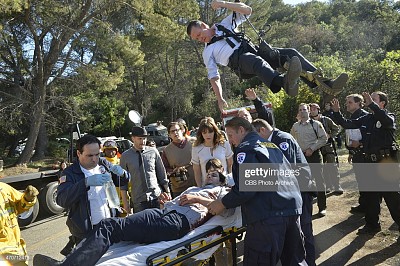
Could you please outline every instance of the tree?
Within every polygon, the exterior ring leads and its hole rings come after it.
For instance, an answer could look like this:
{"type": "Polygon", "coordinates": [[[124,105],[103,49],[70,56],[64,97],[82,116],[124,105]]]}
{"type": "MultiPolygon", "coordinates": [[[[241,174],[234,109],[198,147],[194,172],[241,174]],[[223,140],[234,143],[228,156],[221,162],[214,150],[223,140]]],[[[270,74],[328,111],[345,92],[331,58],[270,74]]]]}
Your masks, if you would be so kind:
{"type": "MultiPolygon", "coordinates": [[[[139,42],[133,42],[128,38],[120,37],[110,29],[106,20],[111,13],[122,8],[127,1],[90,0],[80,1],[64,1],[47,0],[43,1],[29,1],[22,9],[2,14],[3,29],[1,39],[1,66],[0,81],[2,85],[1,92],[6,102],[23,102],[22,106],[30,110],[29,119],[28,141],[24,150],[18,161],[19,164],[24,164],[30,161],[40,130],[44,128],[45,117],[47,106],[51,106],[49,96],[53,94],[55,89],[54,82],[61,78],[73,77],[83,72],[94,82],[112,79],[108,82],[111,89],[120,81],[120,77],[124,72],[124,67],[114,61],[119,57],[125,57],[125,61],[132,65],[141,64],[143,57],[138,50],[139,42]],[[105,39],[96,39],[95,36],[107,36],[107,40],[113,40],[114,45],[122,42],[129,45],[132,50],[124,50],[124,47],[107,47],[105,39]]],[[[140,5],[136,0],[131,6],[140,5]]]]}

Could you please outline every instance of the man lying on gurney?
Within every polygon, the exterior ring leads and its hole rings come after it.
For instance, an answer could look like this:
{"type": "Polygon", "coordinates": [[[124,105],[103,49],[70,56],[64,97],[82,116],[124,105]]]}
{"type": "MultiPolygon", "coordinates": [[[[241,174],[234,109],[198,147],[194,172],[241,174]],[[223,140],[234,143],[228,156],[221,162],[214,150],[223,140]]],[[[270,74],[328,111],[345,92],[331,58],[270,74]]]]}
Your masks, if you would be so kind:
{"type": "MultiPolygon", "coordinates": [[[[226,183],[226,177],[218,172],[210,172],[207,177],[206,184],[203,188],[194,187],[190,187],[179,196],[172,200],[168,194],[164,193],[160,195],[160,202],[164,204],[164,209],[147,209],[124,218],[108,218],[101,221],[95,230],[91,231],[87,238],[82,241],[62,262],[57,261],[47,256],[39,254],[35,255],[33,261],[33,266],[62,265],[95,265],[98,260],[106,253],[110,246],[121,241],[130,241],[147,244],[178,239],[184,236],[191,230],[207,222],[212,216],[208,211],[206,205],[216,199],[222,198],[230,189],[224,186],[226,183]]],[[[234,214],[235,209],[227,209],[221,215],[226,217],[234,214]]]]}

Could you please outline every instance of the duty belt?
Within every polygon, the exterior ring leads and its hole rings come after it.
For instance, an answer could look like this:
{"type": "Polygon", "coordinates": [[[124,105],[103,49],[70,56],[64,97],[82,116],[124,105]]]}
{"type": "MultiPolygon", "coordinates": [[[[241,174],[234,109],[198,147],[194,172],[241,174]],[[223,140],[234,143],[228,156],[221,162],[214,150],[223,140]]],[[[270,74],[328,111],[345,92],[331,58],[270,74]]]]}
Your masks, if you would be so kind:
{"type": "Polygon", "coordinates": [[[373,162],[377,162],[383,159],[383,158],[387,158],[391,157],[390,149],[381,149],[383,150],[379,150],[378,153],[365,153],[365,158],[370,161],[373,162]]]}
{"type": "Polygon", "coordinates": [[[361,148],[355,148],[350,150],[349,149],[349,153],[353,155],[357,154],[363,151],[362,150],[361,148]]]}

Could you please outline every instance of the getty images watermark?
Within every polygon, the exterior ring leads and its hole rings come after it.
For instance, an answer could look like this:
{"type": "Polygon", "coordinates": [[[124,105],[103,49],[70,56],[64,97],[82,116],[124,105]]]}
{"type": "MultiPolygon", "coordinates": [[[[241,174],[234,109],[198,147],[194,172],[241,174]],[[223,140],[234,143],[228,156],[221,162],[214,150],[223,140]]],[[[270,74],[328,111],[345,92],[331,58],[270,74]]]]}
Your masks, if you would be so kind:
{"type": "MultiPolygon", "coordinates": [[[[322,177],[312,177],[311,170],[315,173],[321,173],[323,168],[322,164],[290,164],[286,163],[282,164],[258,163],[244,163],[239,165],[239,190],[246,192],[286,192],[291,191],[312,192],[316,192],[315,180],[322,177]]],[[[400,192],[400,167],[398,163],[363,163],[361,164],[343,164],[339,167],[340,183],[343,189],[347,191],[365,191],[400,192]],[[354,168],[363,179],[357,182],[354,175],[354,168]]],[[[329,179],[321,182],[329,183],[329,179]]]]}
{"type": "Polygon", "coordinates": [[[301,174],[301,168],[297,168],[285,167],[283,165],[275,164],[261,164],[240,164],[239,169],[239,183],[240,191],[296,191],[300,190],[298,178],[301,174]]]}

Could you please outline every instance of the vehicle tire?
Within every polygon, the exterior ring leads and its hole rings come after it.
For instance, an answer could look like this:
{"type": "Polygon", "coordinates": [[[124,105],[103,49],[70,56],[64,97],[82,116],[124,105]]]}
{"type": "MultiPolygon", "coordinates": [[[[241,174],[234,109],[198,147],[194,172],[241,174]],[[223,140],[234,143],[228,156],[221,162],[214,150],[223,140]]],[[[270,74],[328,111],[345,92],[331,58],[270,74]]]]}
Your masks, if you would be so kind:
{"type": "Polygon", "coordinates": [[[64,208],[60,206],[56,203],[57,190],[58,186],[58,181],[55,181],[48,184],[43,188],[39,194],[40,200],[39,198],[40,204],[40,208],[49,214],[59,214],[63,212],[64,208]]]}
{"type": "Polygon", "coordinates": [[[165,144],[165,143],[162,139],[160,142],[160,146],[164,146],[165,144]]]}
{"type": "Polygon", "coordinates": [[[18,223],[20,227],[23,227],[28,225],[35,221],[39,212],[39,201],[37,200],[34,206],[28,210],[18,215],[18,223]]]}

